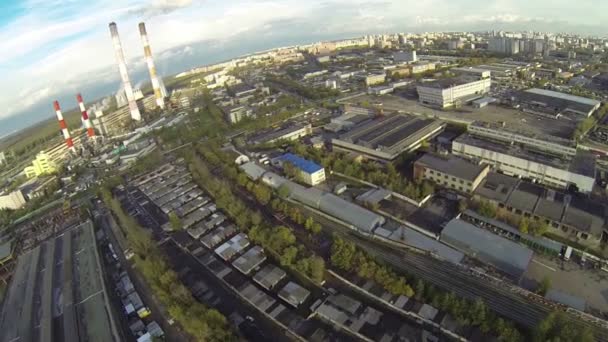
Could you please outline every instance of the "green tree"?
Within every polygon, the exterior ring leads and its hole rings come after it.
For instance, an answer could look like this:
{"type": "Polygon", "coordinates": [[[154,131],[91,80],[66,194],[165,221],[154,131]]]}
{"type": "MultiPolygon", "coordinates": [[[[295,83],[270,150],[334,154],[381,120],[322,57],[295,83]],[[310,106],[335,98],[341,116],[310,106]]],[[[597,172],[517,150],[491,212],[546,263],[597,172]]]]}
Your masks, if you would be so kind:
{"type": "Polygon", "coordinates": [[[277,194],[282,198],[286,198],[290,195],[291,191],[287,185],[286,184],[282,184],[277,190],[277,194]]]}
{"type": "Polygon", "coordinates": [[[311,279],[317,283],[322,283],[324,279],[325,269],[325,263],[324,261],[321,257],[315,256],[311,258],[310,263],[310,273],[311,279]]]}
{"type": "Polygon", "coordinates": [[[312,230],[313,226],[315,223],[313,218],[311,217],[307,217],[309,218],[306,218],[304,225],[307,230],[312,230]]]}
{"type": "Polygon", "coordinates": [[[550,289],[551,287],[551,280],[549,277],[545,276],[541,281],[538,289],[538,293],[543,296],[545,296],[550,289]]]}
{"type": "Polygon", "coordinates": [[[526,234],[529,232],[529,228],[530,224],[529,219],[525,217],[524,217],[520,220],[518,228],[520,232],[526,234]]]}
{"type": "Polygon", "coordinates": [[[175,212],[171,212],[168,216],[169,216],[169,220],[171,228],[174,230],[180,230],[183,228],[181,220],[177,215],[175,212]]]}

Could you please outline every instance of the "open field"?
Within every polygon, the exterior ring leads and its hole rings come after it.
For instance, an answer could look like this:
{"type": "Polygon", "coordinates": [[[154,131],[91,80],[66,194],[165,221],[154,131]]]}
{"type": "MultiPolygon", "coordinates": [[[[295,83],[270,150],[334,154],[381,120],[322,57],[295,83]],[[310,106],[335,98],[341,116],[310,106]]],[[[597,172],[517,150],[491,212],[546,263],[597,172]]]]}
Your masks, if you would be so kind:
{"type": "Polygon", "coordinates": [[[504,122],[506,128],[522,132],[528,132],[531,134],[550,135],[562,138],[570,138],[575,130],[576,126],[575,122],[562,119],[553,119],[525,113],[517,110],[491,105],[478,109],[473,108],[469,106],[465,106],[456,110],[443,110],[426,107],[419,104],[416,100],[408,99],[394,95],[384,95],[380,96],[368,95],[364,95],[344,101],[353,104],[366,101],[370,103],[378,102],[382,102],[385,110],[435,117],[451,122],[470,123],[476,121],[480,121],[494,123],[499,123],[504,122]]]}

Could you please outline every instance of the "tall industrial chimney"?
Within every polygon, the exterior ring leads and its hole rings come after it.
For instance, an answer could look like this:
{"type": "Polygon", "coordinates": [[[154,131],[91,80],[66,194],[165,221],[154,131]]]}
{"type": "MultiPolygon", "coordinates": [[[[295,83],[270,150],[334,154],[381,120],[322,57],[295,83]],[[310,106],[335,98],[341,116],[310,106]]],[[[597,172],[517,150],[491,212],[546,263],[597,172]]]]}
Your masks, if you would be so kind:
{"type": "Polygon", "coordinates": [[[82,120],[87,131],[87,135],[89,139],[90,140],[94,139],[95,135],[95,132],[90,121],[88,114],[84,105],[83,99],[80,93],[78,94],[77,95],[77,100],[79,105],[80,111],[81,109],[82,120]]]}
{"type": "Polygon", "coordinates": [[[75,152],[75,148],[66,123],[64,119],[61,111],[60,106],[57,100],[55,100],[53,104],[54,104],[54,108],[56,112],[57,118],[59,122],[60,127],[67,146],[68,148],[71,152],[75,152]]]}
{"type": "Polygon", "coordinates": [[[161,91],[161,85],[158,78],[155,67],[148,38],[147,33],[145,26],[145,23],[141,22],[139,25],[139,29],[142,42],[144,48],[144,52],[145,58],[149,72],[154,93],[156,100],[157,106],[162,109],[164,109],[165,105],[163,97],[164,96],[161,91]]]}
{"type": "Polygon", "coordinates": [[[120,40],[117,29],[116,23],[113,22],[109,24],[110,30],[113,44],[118,65],[128,103],[131,116],[132,120],[141,121],[141,115],[138,108],[133,94],[133,90],[128,75],[127,68],[120,40]]]}

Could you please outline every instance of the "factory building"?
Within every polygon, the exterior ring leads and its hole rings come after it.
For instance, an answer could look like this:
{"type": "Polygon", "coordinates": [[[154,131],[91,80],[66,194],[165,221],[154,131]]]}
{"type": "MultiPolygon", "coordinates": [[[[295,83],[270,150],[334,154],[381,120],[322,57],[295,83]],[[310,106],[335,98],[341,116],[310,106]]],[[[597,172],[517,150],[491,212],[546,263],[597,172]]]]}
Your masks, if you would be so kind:
{"type": "Polygon", "coordinates": [[[583,193],[591,192],[595,183],[595,160],[591,154],[580,151],[572,158],[564,158],[544,156],[527,150],[515,145],[505,144],[480,139],[468,134],[463,134],[452,142],[452,153],[457,156],[477,162],[486,163],[498,170],[508,175],[525,178],[559,188],[567,188],[574,186],[583,193]]]}
{"type": "Polygon", "coordinates": [[[321,166],[313,162],[306,159],[300,157],[291,153],[288,153],[276,158],[276,161],[284,168],[285,163],[289,163],[298,170],[298,178],[305,183],[311,186],[317,185],[325,181],[325,169],[321,166]]]}
{"type": "Polygon", "coordinates": [[[448,222],[441,234],[441,241],[481,261],[491,265],[510,276],[515,280],[519,281],[528,268],[533,256],[533,252],[528,248],[475,226],[462,220],[456,218],[448,222]]]}
{"type": "Polygon", "coordinates": [[[472,193],[486,176],[490,169],[489,165],[479,165],[473,164],[460,158],[451,156],[447,157],[442,157],[429,154],[425,154],[414,163],[414,177],[419,180],[424,179],[429,180],[439,185],[458,191],[468,193],[472,193]]]}
{"type": "Polygon", "coordinates": [[[536,111],[557,116],[562,115],[570,116],[576,119],[583,119],[591,116],[601,105],[600,101],[544,89],[532,88],[519,93],[516,100],[525,106],[524,110],[536,111]]]}
{"type": "Polygon", "coordinates": [[[515,215],[547,223],[550,228],[549,232],[563,237],[589,247],[596,248],[600,245],[603,236],[606,232],[606,209],[604,205],[593,201],[583,196],[578,196],[551,189],[502,174],[494,173],[489,173],[487,177],[475,191],[473,196],[480,200],[488,201],[503,209],[515,215]]]}
{"type": "Polygon", "coordinates": [[[400,114],[387,117],[381,117],[371,120],[365,121],[353,127],[350,131],[339,136],[339,138],[332,139],[332,144],[335,149],[349,152],[353,151],[364,155],[369,158],[387,161],[393,160],[403,153],[412,151],[420,147],[422,141],[430,139],[442,132],[445,126],[443,122],[431,119],[422,119],[411,115],[400,114]]]}
{"type": "Polygon", "coordinates": [[[468,126],[468,132],[473,135],[495,141],[498,141],[511,144],[516,143],[534,151],[546,154],[560,156],[568,156],[573,157],[577,152],[576,145],[574,141],[547,135],[541,135],[530,132],[525,132],[520,128],[516,129],[503,125],[485,122],[476,121],[468,126]]]}
{"type": "Polygon", "coordinates": [[[443,79],[418,85],[417,88],[420,103],[439,107],[443,108],[461,105],[481,97],[490,91],[491,83],[491,79],[487,78],[476,80],[455,78],[453,79],[443,79]]]}

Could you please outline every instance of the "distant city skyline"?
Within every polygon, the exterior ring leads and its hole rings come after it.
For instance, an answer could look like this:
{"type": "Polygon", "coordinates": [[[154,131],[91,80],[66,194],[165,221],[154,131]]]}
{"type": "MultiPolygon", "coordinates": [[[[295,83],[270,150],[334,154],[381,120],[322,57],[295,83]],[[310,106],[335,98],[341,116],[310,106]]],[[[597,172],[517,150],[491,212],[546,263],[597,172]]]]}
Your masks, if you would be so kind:
{"type": "Polygon", "coordinates": [[[142,48],[138,34],[137,23],[145,20],[159,72],[164,76],[197,66],[216,62],[259,50],[286,45],[309,43],[321,39],[334,39],[386,32],[523,30],[569,32],[591,35],[605,34],[600,25],[608,8],[608,4],[597,0],[574,3],[561,0],[483,2],[478,0],[453,1],[441,0],[424,0],[415,2],[362,0],[358,1],[333,0],[300,2],[289,0],[259,1],[235,0],[216,2],[201,0],[126,0],[118,2],[109,0],[79,1],[43,0],[7,0],[0,5],[0,68],[4,76],[0,86],[0,136],[53,116],[52,99],[58,98],[66,109],[76,107],[74,95],[80,91],[88,100],[116,92],[120,84],[107,25],[111,20],[117,22],[126,56],[130,59],[129,70],[135,85],[147,81],[142,48]]]}

